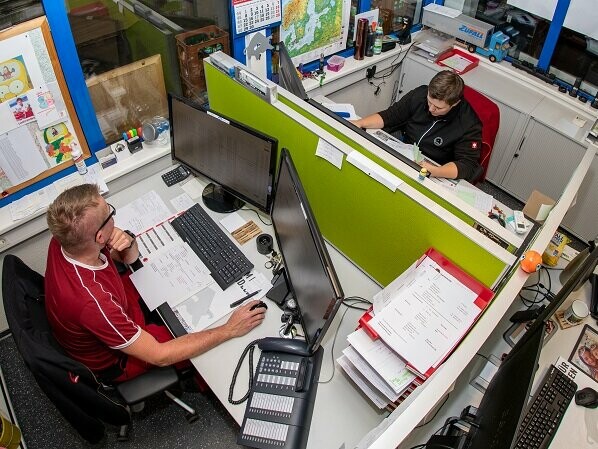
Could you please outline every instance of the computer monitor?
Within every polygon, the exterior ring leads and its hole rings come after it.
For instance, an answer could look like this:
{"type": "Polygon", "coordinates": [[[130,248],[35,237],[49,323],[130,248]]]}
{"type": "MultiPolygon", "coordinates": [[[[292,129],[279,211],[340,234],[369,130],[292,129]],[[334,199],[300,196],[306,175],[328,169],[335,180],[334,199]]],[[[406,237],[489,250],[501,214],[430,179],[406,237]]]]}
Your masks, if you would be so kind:
{"type": "Polygon", "coordinates": [[[517,437],[517,431],[524,414],[537,368],[537,364],[544,338],[546,320],[554,314],[564,301],[585,277],[590,267],[595,267],[598,260],[598,248],[594,247],[588,256],[562,287],[551,302],[529,328],[509,353],[492,379],[486,391],[478,408],[474,425],[467,437],[465,449],[510,449],[517,437]]]}
{"type": "Polygon", "coordinates": [[[304,88],[302,81],[299,76],[286,47],[283,42],[278,42],[279,59],[278,82],[279,85],[299,98],[303,100],[307,100],[308,96],[304,88]]]}
{"type": "Polygon", "coordinates": [[[289,290],[297,302],[300,315],[300,322],[303,329],[310,353],[315,352],[343,300],[343,293],[334,268],[291,157],[287,149],[282,149],[275,198],[273,202],[271,216],[275,233],[286,271],[289,290]]]}
{"type": "Polygon", "coordinates": [[[168,100],[171,138],[172,158],[212,181],[204,190],[202,197],[204,203],[208,208],[217,212],[231,212],[242,207],[244,201],[269,214],[273,193],[273,186],[276,164],[277,140],[222,115],[206,109],[187,99],[169,93],[168,100]]]}

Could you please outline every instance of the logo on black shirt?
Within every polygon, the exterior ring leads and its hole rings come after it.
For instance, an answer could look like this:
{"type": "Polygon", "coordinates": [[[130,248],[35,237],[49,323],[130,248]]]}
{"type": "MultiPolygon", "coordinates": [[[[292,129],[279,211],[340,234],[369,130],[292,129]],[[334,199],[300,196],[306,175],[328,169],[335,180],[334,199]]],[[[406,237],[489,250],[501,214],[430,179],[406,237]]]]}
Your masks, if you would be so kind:
{"type": "Polygon", "coordinates": [[[442,137],[435,137],[433,143],[434,141],[434,145],[439,147],[443,144],[443,140],[442,137]]]}

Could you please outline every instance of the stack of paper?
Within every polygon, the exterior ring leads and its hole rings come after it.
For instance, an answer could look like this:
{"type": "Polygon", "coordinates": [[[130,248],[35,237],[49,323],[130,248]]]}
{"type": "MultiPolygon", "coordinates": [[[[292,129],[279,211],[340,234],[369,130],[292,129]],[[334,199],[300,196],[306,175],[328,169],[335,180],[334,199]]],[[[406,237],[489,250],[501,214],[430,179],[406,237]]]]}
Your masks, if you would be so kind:
{"type": "Polygon", "coordinates": [[[338,360],[339,364],[372,401],[380,408],[387,405],[396,406],[437,369],[466,334],[493,296],[492,291],[459,269],[435,250],[431,249],[407,270],[373,298],[374,302],[373,310],[367,313],[373,318],[359,321],[364,327],[348,336],[350,346],[338,360]]]}

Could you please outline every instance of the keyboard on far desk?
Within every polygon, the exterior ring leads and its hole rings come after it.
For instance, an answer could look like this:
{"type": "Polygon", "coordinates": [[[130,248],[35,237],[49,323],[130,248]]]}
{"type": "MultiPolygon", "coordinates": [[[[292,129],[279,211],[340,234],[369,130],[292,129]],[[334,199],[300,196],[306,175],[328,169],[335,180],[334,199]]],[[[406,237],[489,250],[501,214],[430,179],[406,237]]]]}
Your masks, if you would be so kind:
{"type": "Polygon", "coordinates": [[[219,286],[224,290],[250,272],[254,266],[236,246],[199,204],[195,205],[172,221],[172,225],[182,239],[187,242],[202,261],[210,270],[212,276],[219,286]]]}
{"type": "Polygon", "coordinates": [[[544,449],[548,447],[558,429],[558,427],[567,408],[575,394],[577,387],[575,383],[553,365],[551,365],[533,397],[520,426],[517,442],[513,449],[544,449]]]}

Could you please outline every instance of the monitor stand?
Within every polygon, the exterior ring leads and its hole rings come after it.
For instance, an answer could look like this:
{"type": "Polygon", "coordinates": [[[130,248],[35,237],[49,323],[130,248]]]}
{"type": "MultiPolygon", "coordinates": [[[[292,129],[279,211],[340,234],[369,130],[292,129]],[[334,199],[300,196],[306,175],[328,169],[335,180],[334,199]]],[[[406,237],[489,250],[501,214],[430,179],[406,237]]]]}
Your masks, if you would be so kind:
{"type": "Polygon", "coordinates": [[[221,186],[214,183],[209,183],[202,192],[202,199],[205,206],[212,211],[222,213],[230,213],[241,209],[245,203],[227,191],[221,186]]]}
{"type": "Polygon", "coordinates": [[[275,277],[272,282],[273,285],[270,290],[266,293],[266,297],[275,302],[278,306],[282,307],[289,293],[289,289],[286,274],[286,270],[283,266],[277,273],[275,277]]]}

